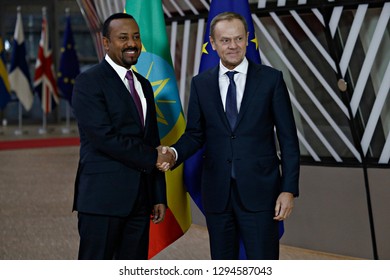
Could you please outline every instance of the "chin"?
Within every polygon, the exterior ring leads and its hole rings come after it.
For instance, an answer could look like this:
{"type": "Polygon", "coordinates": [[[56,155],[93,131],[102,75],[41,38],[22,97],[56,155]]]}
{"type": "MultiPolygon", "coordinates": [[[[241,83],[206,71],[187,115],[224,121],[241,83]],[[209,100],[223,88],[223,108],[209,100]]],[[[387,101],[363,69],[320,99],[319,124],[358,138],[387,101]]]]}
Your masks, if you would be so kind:
{"type": "Polygon", "coordinates": [[[126,68],[130,68],[133,64],[134,66],[138,61],[138,59],[134,59],[136,60],[127,61],[129,60],[125,61],[126,62],[124,64],[128,67],[126,68]]]}

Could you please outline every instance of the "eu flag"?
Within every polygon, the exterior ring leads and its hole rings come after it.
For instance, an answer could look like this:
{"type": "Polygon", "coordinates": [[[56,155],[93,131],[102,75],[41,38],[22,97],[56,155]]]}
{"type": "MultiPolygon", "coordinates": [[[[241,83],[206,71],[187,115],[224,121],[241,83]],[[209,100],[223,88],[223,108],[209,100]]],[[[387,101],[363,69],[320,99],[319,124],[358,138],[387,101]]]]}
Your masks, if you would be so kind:
{"type": "Polygon", "coordinates": [[[211,3],[210,8],[206,30],[204,36],[204,44],[203,44],[201,60],[200,64],[199,73],[204,71],[215,66],[219,63],[219,58],[217,52],[213,51],[211,44],[209,40],[210,32],[210,24],[212,19],[217,15],[223,12],[234,12],[239,14],[245,17],[248,27],[249,36],[248,40],[248,44],[246,53],[246,57],[250,60],[256,63],[261,63],[260,55],[258,49],[258,44],[251,15],[250,9],[249,5],[248,0],[213,0],[211,3]]]}
{"type": "Polygon", "coordinates": [[[80,72],[79,62],[75,48],[75,44],[72,30],[71,25],[71,20],[69,15],[67,15],[66,20],[66,25],[63,42],[63,45],[61,49],[61,54],[59,68],[57,83],[63,97],[68,100],[69,103],[71,103],[72,93],[73,89],[74,81],[76,77],[80,72]]]}

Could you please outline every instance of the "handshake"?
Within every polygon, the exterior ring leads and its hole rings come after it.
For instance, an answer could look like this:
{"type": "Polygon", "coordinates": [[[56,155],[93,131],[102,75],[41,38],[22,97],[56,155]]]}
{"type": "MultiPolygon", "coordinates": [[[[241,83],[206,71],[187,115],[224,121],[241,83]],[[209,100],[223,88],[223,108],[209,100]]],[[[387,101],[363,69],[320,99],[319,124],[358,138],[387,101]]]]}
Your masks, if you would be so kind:
{"type": "Polygon", "coordinates": [[[157,148],[158,152],[158,156],[156,166],[159,170],[165,172],[175,165],[176,161],[176,156],[174,150],[169,147],[165,146],[160,146],[158,147],[157,148]]]}

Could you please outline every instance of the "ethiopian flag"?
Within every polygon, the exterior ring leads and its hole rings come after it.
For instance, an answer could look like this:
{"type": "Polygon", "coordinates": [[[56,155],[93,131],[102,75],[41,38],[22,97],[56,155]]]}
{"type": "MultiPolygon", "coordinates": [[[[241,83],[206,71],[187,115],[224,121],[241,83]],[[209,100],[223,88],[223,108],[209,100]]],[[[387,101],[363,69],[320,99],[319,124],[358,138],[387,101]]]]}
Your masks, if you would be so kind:
{"type": "MultiPolygon", "coordinates": [[[[183,133],[185,129],[185,121],[182,109],[176,80],[171,57],[161,0],[151,0],[147,1],[137,0],[126,0],[125,8],[125,12],[132,15],[139,25],[143,49],[134,70],[146,77],[151,82],[154,92],[160,137],[162,145],[170,145],[176,142],[183,133]]],[[[180,237],[187,231],[191,224],[191,213],[190,209],[189,196],[185,189],[183,179],[183,167],[181,165],[173,171],[166,173],[168,208],[164,222],[156,225],[151,223],[149,251],[149,258],[151,258],[180,237]]]]}

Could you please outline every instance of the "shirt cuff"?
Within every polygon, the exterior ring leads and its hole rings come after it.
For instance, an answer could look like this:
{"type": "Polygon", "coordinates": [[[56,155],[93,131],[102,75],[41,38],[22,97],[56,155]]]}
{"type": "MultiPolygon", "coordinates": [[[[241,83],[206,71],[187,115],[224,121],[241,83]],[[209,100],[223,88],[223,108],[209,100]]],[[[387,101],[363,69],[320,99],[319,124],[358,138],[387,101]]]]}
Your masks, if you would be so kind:
{"type": "Polygon", "coordinates": [[[175,155],[175,160],[176,162],[178,158],[178,154],[175,148],[171,147],[170,148],[174,151],[175,155]]]}

